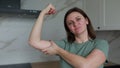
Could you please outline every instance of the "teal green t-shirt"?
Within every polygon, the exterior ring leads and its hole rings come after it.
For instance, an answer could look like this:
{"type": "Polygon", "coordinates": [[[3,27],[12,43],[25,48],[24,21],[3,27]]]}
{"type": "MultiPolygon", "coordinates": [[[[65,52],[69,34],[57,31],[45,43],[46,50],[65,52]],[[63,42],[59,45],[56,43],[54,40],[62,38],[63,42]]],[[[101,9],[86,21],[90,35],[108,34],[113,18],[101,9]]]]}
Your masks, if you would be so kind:
{"type": "MultiPolygon", "coordinates": [[[[71,44],[66,40],[68,39],[63,39],[59,41],[54,41],[57,45],[65,50],[66,50],[71,53],[85,57],[87,57],[94,49],[98,49],[102,51],[105,55],[107,58],[108,56],[108,49],[109,49],[107,41],[98,39],[92,40],[87,41],[83,43],[77,43],[75,42],[71,44]]],[[[75,68],[67,62],[61,57],[60,58],[60,62],[61,68],[75,68]]],[[[102,65],[98,68],[103,68],[103,63],[102,65]]]]}

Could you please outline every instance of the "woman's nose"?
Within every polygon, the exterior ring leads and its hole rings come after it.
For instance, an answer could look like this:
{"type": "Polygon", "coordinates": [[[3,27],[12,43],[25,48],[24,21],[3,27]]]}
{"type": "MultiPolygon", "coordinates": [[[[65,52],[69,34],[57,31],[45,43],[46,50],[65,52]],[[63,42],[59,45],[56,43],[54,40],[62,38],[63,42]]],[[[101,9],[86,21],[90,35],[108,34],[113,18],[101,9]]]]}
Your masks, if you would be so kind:
{"type": "Polygon", "coordinates": [[[78,26],[78,23],[76,21],[74,24],[74,27],[78,26]]]}

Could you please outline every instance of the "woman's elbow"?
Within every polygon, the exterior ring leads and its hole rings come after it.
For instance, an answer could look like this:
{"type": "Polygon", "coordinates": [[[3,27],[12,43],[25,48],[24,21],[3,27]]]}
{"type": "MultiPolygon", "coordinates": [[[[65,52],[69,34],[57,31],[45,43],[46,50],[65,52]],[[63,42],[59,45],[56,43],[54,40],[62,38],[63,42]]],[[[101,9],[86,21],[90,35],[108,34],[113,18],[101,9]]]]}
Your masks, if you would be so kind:
{"type": "Polygon", "coordinates": [[[30,40],[28,40],[28,43],[31,47],[33,44],[34,43],[30,40]]]}
{"type": "Polygon", "coordinates": [[[89,68],[91,66],[88,66],[85,62],[84,64],[76,65],[78,66],[74,68],[89,68]]]}
{"type": "Polygon", "coordinates": [[[37,50],[42,50],[43,48],[41,45],[41,43],[37,41],[33,40],[29,40],[28,43],[28,44],[34,48],[39,49],[37,50]]]}
{"type": "Polygon", "coordinates": [[[78,65],[80,66],[76,68],[98,68],[98,66],[90,65],[89,65],[85,63],[86,64],[80,65],[78,65]]]}
{"type": "Polygon", "coordinates": [[[35,41],[29,39],[28,42],[29,45],[33,47],[36,45],[35,42],[35,41]]]}

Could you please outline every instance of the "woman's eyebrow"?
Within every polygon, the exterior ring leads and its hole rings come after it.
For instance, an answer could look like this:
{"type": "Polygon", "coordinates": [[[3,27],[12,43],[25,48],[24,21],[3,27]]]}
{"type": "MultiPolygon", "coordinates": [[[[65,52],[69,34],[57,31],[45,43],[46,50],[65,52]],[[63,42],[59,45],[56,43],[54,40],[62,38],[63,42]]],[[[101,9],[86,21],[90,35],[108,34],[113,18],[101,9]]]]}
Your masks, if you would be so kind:
{"type": "Polygon", "coordinates": [[[75,17],[78,18],[82,16],[80,16],[75,17]]]}

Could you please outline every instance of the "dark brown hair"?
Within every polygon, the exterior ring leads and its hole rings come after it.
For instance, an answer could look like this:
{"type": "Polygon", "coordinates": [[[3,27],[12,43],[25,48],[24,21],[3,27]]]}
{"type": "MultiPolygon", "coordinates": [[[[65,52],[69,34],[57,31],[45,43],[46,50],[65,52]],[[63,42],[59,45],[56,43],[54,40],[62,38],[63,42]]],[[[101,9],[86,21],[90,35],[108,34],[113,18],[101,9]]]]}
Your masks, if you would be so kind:
{"type": "Polygon", "coordinates": [[[88,30],[88,34],[90,38],[91,39],[95,39],[96,37],[96,35],[90,20],[86,13],[81,9],[76,7],[73,8],[67,11],[66,15],[65,13],[64,22],[64,26],[66,31],[67,37],[67,39],[69,43],[73,43],[75,40],[75,36],[69,29],[66,22],[67,16],[73,12],[77,12],[81,14],[81,16],[82,14],[84,18],[87,19],[88,19],[87,30],[88,30]]]}

